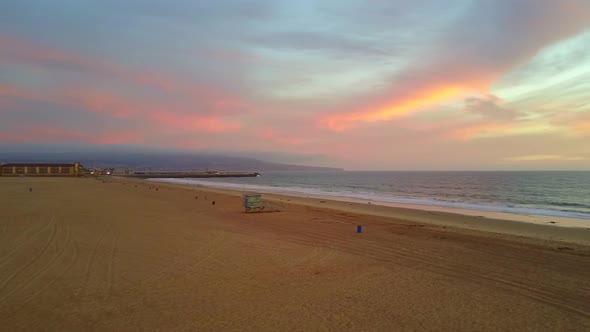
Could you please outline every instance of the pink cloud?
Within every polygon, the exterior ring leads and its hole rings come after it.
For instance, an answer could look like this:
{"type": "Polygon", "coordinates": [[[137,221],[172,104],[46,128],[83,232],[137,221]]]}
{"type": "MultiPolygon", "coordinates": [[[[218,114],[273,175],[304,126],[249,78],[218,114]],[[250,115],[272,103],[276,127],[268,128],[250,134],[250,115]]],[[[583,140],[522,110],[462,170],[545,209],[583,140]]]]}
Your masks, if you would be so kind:
{"type": "Polygon", "coordinates": [[[241,129],[241,124],[221,116],[194,114],[192,105],[188,102],[182,100],[170,103],[163,101],[151,101],[140,98],[135,98],[124,96],[119,96],[98,90],[84,89],[79,88],[68,90],[39,93],[3,84],[0,88],[0,96],[6,96],[25,99],[83,108],[89,111],[100,113],[116,118],[135,118],[139,121],[149,121],[152,127],[165,129],[186,131],[197,130],[215,133],[234,131],[241,129]]]}
{"type": "Polygon", "coordinates": [[[167,76],[149,72],[141,71],[131,68],[71,52],[57,48],[38,44],[5,35],[0,35],[0,58],[22,63],[29,63],[44,66],[50,66],[90,73],[97,75],[114,77],[140,85],[149,86],[168,91],[172,90],[175,86],[174,79],[167,76]]]}
{"type": "Polygon", "coordinates": [[[32,137],[28,137],[25,135],[21,134],[4,132],[0,132],[0,142],[9,143],[27,143],[34,142],[32,137]]]}
{"type": "Polygon", "coordinates": [[[0,59],[6,59],[13,62],[24,63],[54,68],[75,70],[97,76],[110,78],[121,81],[132,87],[138,88],[145,87],[152,88],[179,99],[202,105],[201,112],[222,112],[226,113],[250,111],[255,108],[247,101],[232,92],[197,79],[194,83],[178,77],[137,68],[113,63],[61,49],[38,44],[0,34],[0,59]]]}
{"type": "Polygon", "coordinates": [[[200,52],[212,57],[221,58],[228,61],[233,62],[240,62],[251,63],[263,61],[260,57],[254,54],[244,52],[232,49],[224,48],[226,49],[219,49],[211,50],[200,52]]]}
{"type": "Polygon", "coordinates": [[[49,125],[28,125],[17,128],[19,133],[1,133],[0,140],[8,142],[25,143],[36,143],[40,142],[47,143],[73,143],[114,144],[129,144],[142,142],[141,135],[133,131],[120,131],[106,130],[105,132],[91,133],[49,125]]]}
{"type": "Polygon", "coordinates": [[[117,131],[113,132],[109,131],[109,132],[100,134],[93,137],[92,142],[98,144],[112,145],[113,144],[128,144],[141,143],[142,141],[141,137],[137,132],[129,131],[117,131]]]}
{"type": "Polygon", "coordinates": [[[233,114],[246,111],[251,112],[254,108],[251,104],[240,97],[220,88],[203,84],[194,84],[192,85],[187,85],[183,87],[183,93],[188,96],[193,96],[188,100],[192,100],[197,103],[201,102],[205,104],[205,106],[219,114],[220,112],[224,114],[233,114]]]}
{"type": "Polygon", "coordinates": [[[21,62],[29,62],[50,65],[62,65],[81,70],[90,71],[95,71],[99,69],[105,70],[104,66],[93,62],[78,56],[55,48],[47,47],[43,47],[6,35],[0,35],[0,58],[4,58],[21,62]]]}
{"type": "Polygon", "coordinates": [[[75,90],[68,90],[60,92],[51,99],[57,103],[72,104],[70,105],[81,107],[94,112],[103,113],[107,114],[116,118],[126,118],[139,115],[143,112],[148,111],[151,107],[150,105],[124,97],[120,97],[112,94],[108,94],[97,90],[87,90],[77,89],[75,90]]]}
{"type": "Polygon", "coordinates": [[[31,99],[35,100],[35,94],[31,93],[31,92],[24,89],[21,89],[5,83],[0,82],[0,97],[6,97],[24,99],[31,99]]]}
{"type": "Polygon", "coordinates": [[[61,143],[70,142],[92,143],[91,136],[80,131],[73,130],[43,125],[28,125],[15,128],[15,132],[5,132],[0,134],[0,140],[4,142],[21,143],[37,143],[41,142],[46,143],[61,143]]]}
{"type": "Polygon", "coordinates": [[[80,131],[68,129],[59,128],[43,126],[30,126],[25,128],[25,132],[33,136],[50,138],[54,139],[58,141],[86,141],[89,139],[89,135],[80,131]]]}
{"type": "Polygon", "coordinates": [[[263,127],[259,128],[256,128],[254,132],[254,136],[258,138],[266,141],[270,141],[281,145],[295,147],[299,147],[311,141],[309,138],[305,138],[293,132],[289,132],[289,133],[277,130],[271,127],[263,127]]]}
{"type": "MultiPolygon", "coordinates": [[[[57,48],[40,45],[0,34],[0,60],[4,60],[53,68],[74,70],[91,75],[110,78],[122,82],[136,91],[141,88],[140,93],[133,93],[127,89],[125,94],[111,91],[113,87],[99,89],[81,86],[71,87],[56,85],[54,89],[36,89],[16,87],[8,84],[0,84],[0,98],[4,97],[3,103],[7,106],[7,99],[19,99],[68,106],[102,114],[117,119],[125,119],[136,118],[138,123],[143,123],[144,130],[164,131],[169,133],[199,131],[213,133],[234,132],[242,127],[238,121],[229,119],[229,116],[246,112],[252,112],[255,108],[247,101],[230,91],[198,80],[191,82],[177,77],[116,64],[103,60],[81,55],[57,48]],[[145,87],[157,90],[160,94],[146,93],[145,87]]],[[[131,143],[138,141],[131,135],[125,134],[87,137],[77,137],[80,140],[102,144],[131,143]]],[[[37,131],[34,135],[38,140],[59,138],[58,132],[37,131]]],[[[13,141],[30,141],[29,139],[13,137],[13,141]]]]}
{"type": "Polygon", "coordinates": [[[234,131],[240,129],[241,127],[240,123],[215,117],[194,115],[182,115],[170,112],[161,111],[163,112],[152,113],[148,118],[151,120],[162,125],[165,125],[171,129],[178,130],[178,129],[190,131],[191,130],[197,130],[215,133],[234,131]]]}

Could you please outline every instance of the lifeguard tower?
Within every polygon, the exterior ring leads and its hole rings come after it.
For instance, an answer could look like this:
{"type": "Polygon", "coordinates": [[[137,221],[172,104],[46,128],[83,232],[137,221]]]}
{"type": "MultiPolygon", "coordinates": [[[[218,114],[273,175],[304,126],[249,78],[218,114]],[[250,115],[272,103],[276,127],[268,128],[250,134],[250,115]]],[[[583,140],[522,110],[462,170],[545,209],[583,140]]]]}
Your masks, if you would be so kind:
{"type": "Polygon", "coordinates": [[[262,194],[243,194],[243,204],[246,213],[253,212],[277,212],[281,211],[282,206],[266,201],[262,200],[262,194]]]}

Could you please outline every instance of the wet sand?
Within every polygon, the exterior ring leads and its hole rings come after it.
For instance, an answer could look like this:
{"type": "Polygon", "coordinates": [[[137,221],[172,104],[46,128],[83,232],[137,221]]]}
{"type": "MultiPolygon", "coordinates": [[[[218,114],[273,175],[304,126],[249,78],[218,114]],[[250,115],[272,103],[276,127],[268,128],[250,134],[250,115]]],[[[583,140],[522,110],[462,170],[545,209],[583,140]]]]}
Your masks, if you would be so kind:
{"type": "Polygon", "coordinates": [[[590,229],[572,228],[499,220],[441,212],[423,211],[273,195],[267,197],[285,207],[283,212],[244,214],[239,193],[110,178],[105,182],[93,179],[45,178],[0,178],[0,322],[6,331],[67,330],[99,330],[106,331],[155,330],[175,331],[218,330],[355,330],[479,330],[590,330],[590,229]],[[358,224],[363,225],[364,233],[356,234],[358,224]]]}

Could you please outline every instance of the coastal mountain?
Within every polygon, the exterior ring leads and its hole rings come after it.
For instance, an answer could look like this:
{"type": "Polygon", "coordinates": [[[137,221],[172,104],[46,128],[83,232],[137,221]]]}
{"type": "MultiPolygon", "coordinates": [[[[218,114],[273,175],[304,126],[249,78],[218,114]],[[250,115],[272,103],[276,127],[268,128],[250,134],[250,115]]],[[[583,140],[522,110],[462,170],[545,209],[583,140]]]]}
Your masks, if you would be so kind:
{"type": "Polygon", "coordinates": [[[0,163],[15,162],[70,162],[77,161],[86,167],[100,167],[127,168],[137,170],[199,171],[213,170],[218,171],[336,171],[343,169],[336,168],[285,164],[264,161],[253,158],[239,157],[213,153],[164,152],[144,151],[84,151],[66,152],[32,151],[4,152],[0,151],[0,163]]]}

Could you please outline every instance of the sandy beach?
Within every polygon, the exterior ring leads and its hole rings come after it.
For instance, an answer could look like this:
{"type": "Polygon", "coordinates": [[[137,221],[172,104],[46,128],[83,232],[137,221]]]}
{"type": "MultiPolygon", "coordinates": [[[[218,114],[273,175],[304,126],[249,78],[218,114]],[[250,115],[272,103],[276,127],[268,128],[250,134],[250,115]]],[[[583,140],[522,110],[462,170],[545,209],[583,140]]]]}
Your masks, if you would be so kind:
{"type": "Polygon", "coordinates": [[[0,320],[5,331],[156,331],[244,331],[279,330],[348,331],[445,330],[466,331],[509,330],[590,331],[590,227],[563,227],[545,220],[537,223],[495,219],[488,215],[463,215],[446,211],[430,211],[268,194],[264,197],[285,207],[280,213],[244,213],[239,192],[114,178],[0,178],[0,320]],[[363,234],[356,233],[357,225],[363,225],[363,234]]]}

